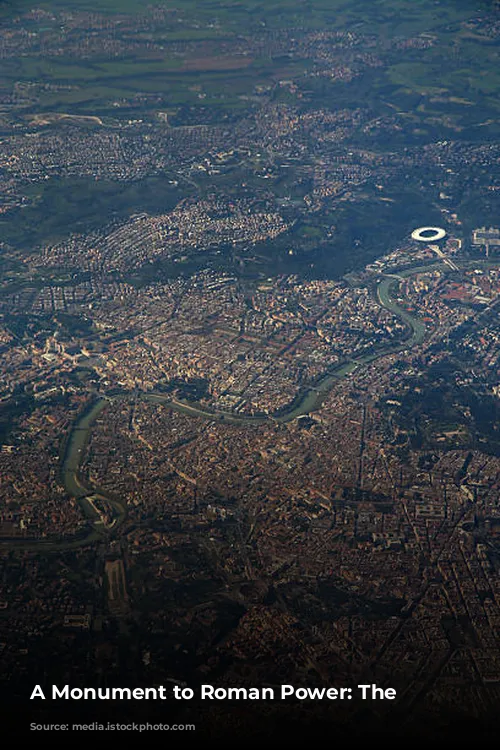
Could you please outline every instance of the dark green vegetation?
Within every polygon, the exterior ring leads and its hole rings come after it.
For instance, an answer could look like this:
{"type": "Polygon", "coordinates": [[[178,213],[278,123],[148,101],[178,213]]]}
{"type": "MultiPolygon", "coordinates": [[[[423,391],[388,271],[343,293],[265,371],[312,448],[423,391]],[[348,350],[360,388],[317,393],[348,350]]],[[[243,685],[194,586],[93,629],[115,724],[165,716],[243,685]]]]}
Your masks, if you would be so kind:
{"type": "Polygon", "coordinates": [[[34,401],[32,396],[21,391],[0,404],[0,446],[7,443],[12,432],[13,427],[21,416],[29,413],[33,407],[34,401]]]}
{"type": "MultiPolygon", "coordinates": [[[[36,178],[28,173],[0,218],[0,239],[23,251],[120,221],[137,212],[168,213],[182,198],[220,194],[264,199],[274,204],[291,226],[290,231],[250,248],[221,246],[216,253],[202,253],[202,264],[248,276],[290,271],[312,276],[339,276],[376,258],[425,218],[430,223],[442,224],[444,211],[463,209],[471,226],[491,222],[498,208],[498,191],[482,189],[491,178],[491,171],[470,159],[468,173],[449,178],[448,203],[439,198],[443,174],[436,159],[420,160],[424,149],[435,142],[495,143],[500,134],[498,104],[500,89],[498,36],[488,18],[492,3],[385,0],[354,3],[350,0],[203,3],[187,0],[174,4],[105,0],[97,6],[90,0],[3,4],[0,23],[11,46],[2,60],[1,94],[14,103],[0,123],[0,135],[27,134],[43,147],[45,139],[57,138],[54,161],[34,166],[36,178]],[[138,163],[147,158],[146,174],[125,180],[118,167],[111,175],[89,174],[71,164],[73,152],[57,154],[63,143],[92,142],[98,152],[103,138],[112,144],[109,160],[119,157],[124,147],[138,163]],[[187,127],[225,127],[228,148],[248,149],[206,169],[221,144],[192,147],[186,130],[182,146],[172,146],[171,167],[155,159],[165,141],[187,127]],[[349,113],[340,125],[327,125],[302,131],[262,139],[260,122],[280,109],[296,117],[341,111],[349,113]],[[348,173],[326,175],[327,182],[345,181],[318,209],[310,210],[305,203],[316,186],[314,168],[326,160],[348,173]],[[380,185],[373,169],[386,159],[380,185]]],[[[134,272],[134,284],[189,273],[200,266],[199,257],[188,254],[179,261],[161,260],[134,272]]],[[[10,171],[10,146],[7,139],[5,150],[10,171]]]]}
{"type": "MultiPolygon", "coordinates": [[[[403,431],[407,433],[411,447],[417,450],[440,450],[459,447],[479,450],[496,455],[500,449],[500,401],[489,393],[481,393],[472,384],[465,386],[462,381],[463,375],[459,362],[446,359],[426,369],[424,377],[410,379],[404,394],[398,394],[400,404],[397,409],[392,408],[393,419],[403,431]]],[[[426,459],[422,458],[423,468],[426,468],[426,459]]]]}
{"type": "Polygon", "coordinates": [[[96,180],[84,177],[62,179],[56,177],[27,187],[26,193],[31,202],[26,206],[15,209],[0,217],[0,231],[3,240],[16,247],[27,248],[63,239],[68,235],[68,230],[79,232],[101,228],[103,221],[124,220],[132,213],[144,211],[155,213],[171,209],[179,198],[180,194],[166,176],[149,178],[136,182],[129,183],[114,181],[96,180]]]}

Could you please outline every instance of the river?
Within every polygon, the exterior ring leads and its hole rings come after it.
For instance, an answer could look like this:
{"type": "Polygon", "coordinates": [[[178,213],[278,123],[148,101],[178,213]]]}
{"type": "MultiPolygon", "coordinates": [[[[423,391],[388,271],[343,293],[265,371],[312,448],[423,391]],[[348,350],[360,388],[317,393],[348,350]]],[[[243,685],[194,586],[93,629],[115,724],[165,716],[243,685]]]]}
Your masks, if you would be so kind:
{"type": "MultiPolygon", "coordinates": [[[[212,411],[195,404],[176,400],[166,395],[154,392],[142,394],[142,398],[152,403],[162,403],[173,409],[191,416],[237,424],[261,424],[271,419],[281,423],[287,423],[318,408],[335,383],[348,376],[356,369],[392,352],[407,349],[422,342],[426,332],[425,324],[398,305],[391,295],[398,279],[423,271],[443,268],[443,264],[434,264],[427,266],[407,269],[393,276],[387,276],[377,285],[377,294],[380,304],[403,320],[410,329],[410,335],[403,341],[392,347],[385,347],[377,351],[341,364],[304,392],[288,410],[280,414],[265,416],[238,415],[233,413],[212,411]]],[[[88,520],[93,522],[88,534],[80,539],[49,543],[44,540],[31,540],[25,544],[19,540],[13,540],[12,546],[26,546],[52,550],[74,547],[90,543],[102,535],[104,528],[99,526],[98,515],[89,497],[96,496],[106,500],[113,508],[115,513],[115,526],[122,522],[126,514],[126,504],[86,486],[81,481],[79,475],[82,460],[92,427],[96,419],[111,401],[129,397],[125,395],[111,398],[100,398],[75,422],[68,440],[63,462],[62,474],[65,490],[77,500],[88,520]]]]}

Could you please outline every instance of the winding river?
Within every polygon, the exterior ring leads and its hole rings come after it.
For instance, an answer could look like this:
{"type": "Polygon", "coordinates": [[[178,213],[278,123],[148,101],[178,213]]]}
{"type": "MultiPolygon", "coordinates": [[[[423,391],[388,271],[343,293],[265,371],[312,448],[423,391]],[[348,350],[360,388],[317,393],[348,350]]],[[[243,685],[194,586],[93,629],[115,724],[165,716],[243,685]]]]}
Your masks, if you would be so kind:
{"type": "MultiPolygon", "coordinates": [[[[419,272],[445,268],[442,264],[433,264],[428,266],[408,269],[393,275],[386,275],[377,285],[377,296],[381,305],[399,317],[409,328],[410,334],[406,339],[391,347],[386,346],[371,354],[344,362],[308,389],[290,406],[289,410],[274,416],[248,416],[207,410],[196,404],[182,401],[154,392],[142,394],[141,398],[153,403],[162,403],[172,409],[191,416],[237,424],[257,424],[272,420],[282,423],[289,422],[318,408],[335,383],[351,374],[355,370],[383,356],[420,344],[425,336],[425,323],[401,308],[393,298],[393,291],[397,281],[419,272]]],[[[129,395],[99,398],[75,422],[67,442],[63,460],[62,475],[64,486],[68,494],[76,499],[90,525],[84,535],[66,540],[14,540],[1,543],[19,547],[53,551],[85,545],[110,534],[126,517],[126,504],[84,484],[80,474],[80,468],[93,424],[110,401],[129,397],[129,395]],[[112,507],[114,515],[112,523],[108,525],[103,523],[95,504],[96,499],[103,499],[112,507]]]]}

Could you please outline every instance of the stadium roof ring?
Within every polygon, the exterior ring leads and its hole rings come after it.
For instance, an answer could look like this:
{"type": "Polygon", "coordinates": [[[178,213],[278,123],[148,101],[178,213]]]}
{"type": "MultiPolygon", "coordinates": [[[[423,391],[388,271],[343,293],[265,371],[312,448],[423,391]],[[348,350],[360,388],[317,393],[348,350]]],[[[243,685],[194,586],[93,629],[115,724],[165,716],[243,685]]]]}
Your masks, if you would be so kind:
{"type": "Polygon", "coordinates": [[[421,227],[414,230],[411,235],[412,239],[421,242],[432,242],[443,239],[446,235],[446,231],[442,228],[438,227],[421,227]]]}

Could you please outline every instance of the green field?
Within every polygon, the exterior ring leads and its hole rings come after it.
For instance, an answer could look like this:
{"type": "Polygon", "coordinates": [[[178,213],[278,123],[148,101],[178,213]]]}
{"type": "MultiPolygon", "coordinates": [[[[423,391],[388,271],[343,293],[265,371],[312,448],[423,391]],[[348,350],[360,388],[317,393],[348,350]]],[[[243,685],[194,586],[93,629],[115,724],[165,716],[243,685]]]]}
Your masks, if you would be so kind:
{"type": "MultiPolygon", "coordinates": [[[[89,59],[22,55],[15,60],[6,59],[1,67],[4,85],[12,81],[35,81],[39,84],[71,84],[72,90],[61,92],[45,91],[40,96],[41,110],[70,106],[85,112],[108,108],[112,102],[134,94],[158,92],[167,94],[173,106],[199,103],[199,92],[191,91],[191,80],[202,85],[204,104],[238,106],[238,97],[252,93],[254,86],[291,75],[291,60],[283,66],[275,60],[250,60],[250,66],[217,72],[201,63],[197,71],[181,69],[192,62],[192,52],[172,51],[169,46],[173,41],[212,44],[212,52],[202,53],[215,58],[219,53],[219,42],[236,39],[238,35],[259,35],[264,30],[295,28],[302,29],[345,30],[376,36],[381,39],[432,33],[439,39],[439,45],[427,50],[418,50],[386,68],[375,83],[377,87],[391,83],[405,90],[429,96],[445,92],[449,96],[484,97],[493,109],[498,107],[497,96],[500,90],[500,67],[496,64],[497,48],[480,43],[466,34],[459,38],[459,63],[453,61],[453,50],[457,44],[456,25],[471,15],[472,6],[447,0],[436,5],[432,0],[374,0],[354,3],[349,0],[283,0],[279,2],[198,2],[194,0],[179,0],[170,10],[176,11],[163,22],[151,27],[144,38],[161,45],[147,60],[137,56],[107,56],[105,50],[89,59]]],[[[17,13],[26,12],[35,7],[56,12],[96,11],[96,4],[90,0],[55,0],[38,3],[23,0],[14,8],[17,13]]],[[[99,5],[99,13],[146,16],[152,5],[165,6],[161,1],[146,5],[136,0],[103,0],[99,5]]],[[[57,33],[61,23],[56,16],[54,20],[32,21],[33,34],[57,33]]],[[[12,7],[3,8],[4,18],[12,17],[12,7]]]]}

